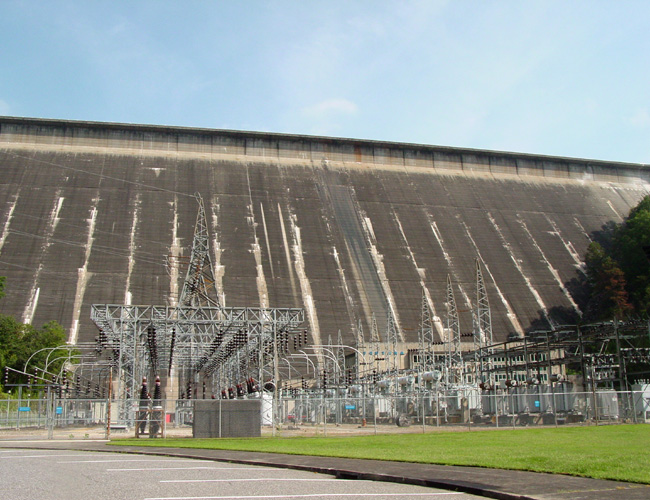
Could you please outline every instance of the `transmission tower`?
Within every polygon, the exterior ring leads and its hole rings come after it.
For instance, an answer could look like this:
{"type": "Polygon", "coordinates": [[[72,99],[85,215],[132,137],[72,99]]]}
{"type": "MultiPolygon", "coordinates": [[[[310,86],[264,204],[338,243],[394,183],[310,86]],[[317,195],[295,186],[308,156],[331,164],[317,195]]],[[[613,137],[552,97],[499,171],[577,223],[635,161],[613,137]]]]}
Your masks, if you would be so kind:
{"type": "Polygon", "coordinates": [[[379,348],[381,340],[379,334],[376,318],[373,311],[371,321],[370,345],[374,359],[373,358],[374,369],[378,372],[380,371],[380,367],[379,348]]]}
{"type": "Polygon", "coordinates": [[[473,328],[474,352],[473,372],[475,376],[475,381],[480,382],[486,382],[484,374],[487,372],[490,378],[492,373],[491,367],[492,363],[492,358],[489,354],[489,347],[492,343],[491,313],[485,285],[480,265],[480,261],[477,257],[475,260],[476,278],[476,309],[472,310],[473,328]]]}
{"type": "Polygon", "coordinates": [[[337,362],[341,370],[340,374],[341,380],[339,380],[339,383],[342,384],[344,383],[345,373],[345,353],[341,330],[338,330],[337,345],[336,354],[337,362]]]}
{"type": "Polygon", "coordinates": [[[393,373],[397,373],[399,366],[397,347],[398,336],[397,329],[394,317],[390,308],[388,308],[387,315],[387,335],[386,335],[389,348],[388,366],[388,370],[393,373]]]}
{"type": "Polygon", "coordinates": [[[362,347],[365,347],[365,341],[363,328],[362,321],[360,318],[357,323],[357,325],[355,341],[357,349],[362,349],[362,347]]]}
{"type": "Polygon", "coordinates": [[[420,364],[422,373],[433,369],[433,355],[432,348],[434,341],[433,318],[433,314],[427,299],[425,291],[423,286],[422,292],[421,311],[421,320],[419,332],[418,331],[419,342],[420,364]]]}
{"type": "Polygon", "coordinates": [[[356,378],[362,377],[361,376],[362,371],[361,367],[361,363],[363,363],[365,371],[366,367],[365,356],[364,357],[364,361],[361,361],[359,354],[359,352],[364,352],[364,355],[366,349],[362,321],[360,317],[357,323],[357,329],[355,339],[356,346],[355,357],[356,378]]]}
{"type": "Polygon", "coordinates": [[[493,344],[491,320],[491,314],[489,302],[479,261],[477,257],[476,262],[477,304],[476,314],[477,320],[477,327],[474,339],[474,347],[477,352],[479,349],[493,344]]]}
{"type": "Polygon", "coordinates": [[[200,194],[196,192],[195,196],[199,205],[193,240],[190,260],[179,301],[180,307],[221,307],[216,287],[210,255],[210,246],[208,228],[206,221],[205,210],[203,200],[200,194]]]}
{"type": "Polygon", "coordinates": [[[462,362],[460,326],[457,308],[450,276],[448,274],[447,279],[447,335],[448,357],[448,368],[450,372],[456,372],[458,381],[462,380],[462,362]]]}

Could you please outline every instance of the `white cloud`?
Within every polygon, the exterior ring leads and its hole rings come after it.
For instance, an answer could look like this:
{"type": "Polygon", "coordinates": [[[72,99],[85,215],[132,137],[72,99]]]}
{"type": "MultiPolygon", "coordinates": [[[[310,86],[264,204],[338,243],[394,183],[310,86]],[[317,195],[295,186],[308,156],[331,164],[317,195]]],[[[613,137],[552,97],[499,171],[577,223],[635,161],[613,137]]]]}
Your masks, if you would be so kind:
{"type": "Polygon", "coordinates": [[[650,125],[650,114],[646,108],[642,108],[637,110],[636,112],[630,119],[631,124],[638,127],[645,127],[650,125]]]}
{"type": "Polygon", "coordinates": [[[357,113],[358,107],[355,103],[349,100],[341,98],[333,98],[331,99],[324,100],[313,105],[302,108],[302,114],[311,118],[320,119],[329,118],[338,115],[353,115],[357,113]]]}

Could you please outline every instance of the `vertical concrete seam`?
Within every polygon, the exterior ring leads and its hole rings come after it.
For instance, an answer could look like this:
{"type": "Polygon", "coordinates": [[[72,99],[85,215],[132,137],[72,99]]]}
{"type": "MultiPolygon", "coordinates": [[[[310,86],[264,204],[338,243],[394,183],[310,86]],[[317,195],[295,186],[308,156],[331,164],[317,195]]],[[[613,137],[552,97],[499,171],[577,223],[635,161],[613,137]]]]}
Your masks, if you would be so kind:
{"type": "Polygon", "coordinates": [[[506,316],[509,320],[515,331],[520,337],[524,337],[525,333],[523,328],[512,308],[509,302],[500,288],[491,271],[488,264],[482,256],[478,247],[466,223],[462,221],[462,224],[469,239],[474,247],[482,266],[490,277],[490,278],[501,301],[506,310],[506,316]]]}
{"type": "Polygon", "coordinates": [[[131,277],[135,263],[135,254],[136,248],[135,239],[138,227],[139,215],[141,200],[141,193],[137,191],[133,206],[132,220],[129,238],[129,251],[127,273],[124,296],[124,305],[131,305],[132,301],[132,294],[130,290],[131,277]]]}
{"type": "Polygon", "coordinates": [[[61,197],[61,190],[60,188],[55,192],[54,203],[48,221],[43,244],[41,247],[41,253],[38,266],[33,276],[32,286],[28,296],[29,298],[23,313],[22,319],[23,323],[31,324],[34,316],[40,294],[40,289],[38,286],[40,279],[40,275],[44,266],[43,260],[48,250],[52,243],[52,239],[60,218],[58,216],[63,204],[65,198],[61,197]]]}
{"type": "Polygon", "coordinates": [[[313,343],[317,345],[321,344],[321,337],[316,305],[314,299],[310,283],[305,270],[304,255],[300,228],[297,224],[297,217],[294,213],[289,213],[289,218],[293,242],[292,243],[295,269],[298,276],[301,289],[301,294],[308,318],[310,323],[313,343]]]}
{"type": "MultiPolygon", "coordinates": [[[[550,325],[552,325],[552,321],[548,314],[548,309],[544,301],[538,291],[533,285],[531,280],[524,270],[520,260],[516,256],[511,244],[504,235],[501,229],[492,215],[489,211],[485,214],[496,232],[503,247],[506,251],[518,272],[524,281],[531,294],[540,308],[545,318],[550,325]]],[[[517,214],[517,221],[522,224],[519,214],[517,214]]],[[[527,227],[523,229],[527,232],[527,227]]]]}
{"type": "Polygon", "coordinates": [[[292,296],[296,298],[296,286],[294,272],[288,240],[284,220],[282,209],[278,202],[278,210],[281,233],[282,233],[283,243],[290,281],[292,292],[292,296]]]}
{"type": "Polygon", "coordinates": [[[88,281],[88,265],[94,240],[94,234],[97,215],[98,211],[99,193],[92,201],[92,206],[90,212],[90,218],[87,220],[88,226],[87,240],[85,246],[84,265],[78,269],[78,277],[74,303],[73,310],[72,323],[70,331],[68,343],[73,344],[77,343],[79,320],[83,299],[88,281]]]}
{"type": "Polygon", "coordinates": [[[0,255],[3,247],[8,235],[15,208],[18,200],[20,196],[20,190],[19,188],[14,197],[13,201],[9,203],[10,207],[6,218],[3,227],[3,231],[1,236],[0,234],[0,255]]]}
{"type": "Polygon", "coordinates": [[[524,221],[520,218],[518,218],[518,222],[520,223],[533,245],[539,253],[547,268],[553,277],[562,292],[579,316],[582,316],[582,312],[565,286],[557,270],[553,266],[546,256],[542,249],[524,221]]]}
{"type": "MultiPolygon", "coordinates": [[[[374,263],[375,271],[378,277],[384,293],[387,304],[386,304],[397,325],[399,324],[399,316],[397,312],[396,304],[389,281],[387,277],[384,261],[384,257],[378,250],[377,245],[377,241],[372,222],[366,214],[360,212],[360,218],[366,237],[366,242],[368,246],[370,254],[374,263]]],[[[402,332],[398,329],[399,337],[404,341],[402,332]]]]}
{"type": "Polygon", "coordinates": [[[182,255],[182,246],[178,234],[178,196],[174,195],[174,200],[170,203],[173,208],[172,233],[172,239],[169,251],[170,252],[169,269],[170,282],[168,302],[170,307],[174,307],[177,305],[179,297],[179,276],[180,272],[179,265],[179,260],[182,255]]]}
{"type": "Polygon", "coordinates": [[[215,286],[219,299],[219,303],[225,307],[226,301],[223,285],[223,280],[225,273],[225,266],[221,263],[221,259],[223,251],[219,235],[219,231],[220,227],[219,222],[220,206],[218,198],[214,197],[215,198],[210,200],[210,206],[212,222],[212,244],[214,256],[214,268],[215,286]]]}

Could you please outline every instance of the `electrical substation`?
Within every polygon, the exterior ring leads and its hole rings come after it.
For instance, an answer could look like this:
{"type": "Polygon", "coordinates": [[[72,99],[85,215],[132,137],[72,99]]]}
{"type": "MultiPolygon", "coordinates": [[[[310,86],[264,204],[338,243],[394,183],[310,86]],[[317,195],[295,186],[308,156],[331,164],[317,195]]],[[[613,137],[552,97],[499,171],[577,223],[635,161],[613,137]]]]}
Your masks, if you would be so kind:
{"type": "MultiPolygon", "coordinates": [[[[261,426],[281,426],[476,425],[490,426],[557,425],[606,421],[650,421],[649,349],[650,326],[647,321],[613,321],[589,325],[582,320],[580,288],[586,248],[650,192],[650,171],[643,165],[362,140],[263,133],[0,117],[0,160],[5,174],[0,186],[0,275],[8,277],[1,312],[35,325],[56,318],[69,333],[69,357],[60,373],[34,373],[28,362],[18,391],[42,390],[49,421],[68,426],[90,421],[116,428],[140,429],[144,419],[157,422],[152,435],[195,424],[194,403],[201,399],[203,415],[227,401],[258,401],[261,426]]],[[[36,409],[11,417],[7,409],[6,422],[38,422],[36,409]]]]}

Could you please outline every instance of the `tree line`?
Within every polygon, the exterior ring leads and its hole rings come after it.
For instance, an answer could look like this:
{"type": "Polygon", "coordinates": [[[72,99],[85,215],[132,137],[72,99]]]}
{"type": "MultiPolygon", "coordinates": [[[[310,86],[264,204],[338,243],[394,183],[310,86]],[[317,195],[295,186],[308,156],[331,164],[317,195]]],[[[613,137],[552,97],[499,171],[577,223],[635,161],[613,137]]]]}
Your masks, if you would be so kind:
{"type": "Polygon", "coordinates": [[[611,320],[615,318],[624,319],[631,317],[648,318],[650,311],[650,195],[646,195],[636,206],[631,209],[627,218],[622,223],[608,226],[598,236],[598,241],[594,241],[589,245],[585,257],[585,267],[586,279],[589,291],[588,300],[583,319],[589,321],[611,320]]]}
{"type": "MultiPolygon", "coordinates": [[[[12,316],[0,314],[0,356],[1,384],[2,392],[7,393],[13,384],[26,384],[32,381],[35,386],[45,382],[32,376],[37,371],[39,377],[50,380],[52,376],[59,373],[70,350],[59,347],[66,345],[66,337],[64,328],[55,321],[48,322],[40,328],[19,322],[12,316]],[[29,375],[22,375],[12,370],[23,371],[28,360],[30,365],[26,367],[29,375]],[[47,373],[42,372],[48,362],[47,373]],[[5,366],[14,369],[6,371],[5,366]]],[[[4,297],[6,278],[0,276],[0,300],[4,297]]]]}

